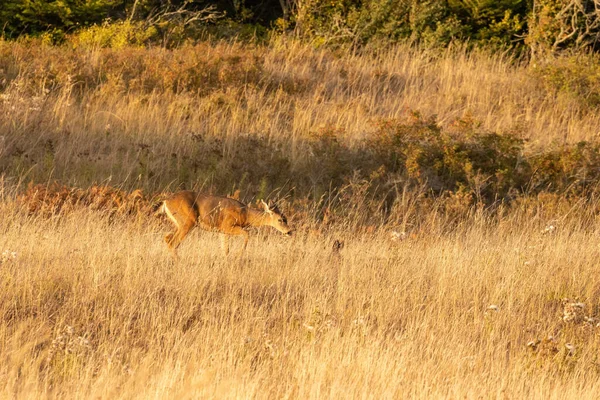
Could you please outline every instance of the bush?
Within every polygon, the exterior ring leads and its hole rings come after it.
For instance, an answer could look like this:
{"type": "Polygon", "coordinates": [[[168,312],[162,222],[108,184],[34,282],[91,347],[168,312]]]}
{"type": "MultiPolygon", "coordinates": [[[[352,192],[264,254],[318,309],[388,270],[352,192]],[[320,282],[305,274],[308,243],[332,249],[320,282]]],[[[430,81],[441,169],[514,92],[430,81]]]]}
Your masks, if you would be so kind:
{"type": "Polygon", "coordinates": [[[368,148],[383,162],[388,171],[402,176],[414,185],[424,185],[436,193],[465,191],[473,194],[487,203],[500,199],[507,198],[513,189],[520,189],[524,183],[528,168],[522,159],[523,141],[511,135],[503,135],[479,130],[476,123],[469,117],[457,121],[447,130],[441,129],[433,119],[424,119],[417,113],[412,113],[409,120],[388,120],[380,122],[372,140],[367,143],[368,148]]]}
{"type": "Polygon", "coordinates": [[[586,49],[597,49],[600,44],[600,10],[595,2],[589,2],[581,0],[566,1],[562,0],[539,0],[534,3],[528,21],[529,30],[526,42],[530,48],[533,56],[539,58],[548,53],[555,53],[560,50],[569,49],[579,50],[586,49]]]}
{"type": "Polygon", "coordinates": [[[454,40],[466,40],[496,47],[513,47],[516,37],[524,35],[526,17],[528,10],[527,2],[523,0],[505,0],[500,2],[487,0],[473,1],[451,1],[431,0],[420,2],[405,0],[383,0],[357,1],[350,0],[330,1],[315,0],[301,3],[297,16],[297,27],[301,35],[319,39],[326,43],[351,43],[355,45],[390,43],[407,39],[430,46],[445,46],[454,40]]]}
{"type": "Polygon", "coordinates": [[[532,72],[541,82],[550,97],[555,97],[562,95],[577,99],[580,104],[585,108],[595,108],[600,106],[600,57],[595,54],[577,54],[573,55],[565,55],[557,57],[549,57],[544,61],[538,60],[538,63],[532,68],[532,72]]]}
{"type": "Polygon", "coordinates": [[[20,0],[5,0],[0,3],[0,23],[3,28],[3,34],[9,37],[16,37],[22,33],[63,32],[100,22],[108,16],[108,12],[123,1],[101,0],[93,0],[87,1],[73,0],[55,1],[33,0],[26,1],[20,0]]]}
{"type": "Polygon", "coordinates": [[[119,21],[112,23],[106,21],[100,25],[97,25],[81,30],[70,38],[70,41],[74,47],[94,48],[99,47],[107,47],[117,49],[127,46],[142,46],[158,39],[158,32],[156,28],[152,26],[148,27],[143,23],[139,22],[123,21],[119,21]]]}

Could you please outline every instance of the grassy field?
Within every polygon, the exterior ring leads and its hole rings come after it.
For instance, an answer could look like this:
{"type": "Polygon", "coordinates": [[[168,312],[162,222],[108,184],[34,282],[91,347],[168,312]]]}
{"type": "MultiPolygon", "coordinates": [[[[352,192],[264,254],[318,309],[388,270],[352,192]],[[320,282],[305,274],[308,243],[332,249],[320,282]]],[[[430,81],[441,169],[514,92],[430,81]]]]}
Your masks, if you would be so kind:
{"type": "MultiPolygon", "coordinates": [[[[0,266],[0,313],[3,319],[0,334],[2,397],[101,398],[397,398],[401,397],[488,398],[596,398],[600,395],[599,372],[600,329],[595,321],[563,319],[563,298],[584,303],[584,316],[597,316],[600,285],[597,278],[598,231],[564,228],[545,234],[508,221],[493,226],[481,220],[447,235],[434,235],[395,241],[384,231],[358,235],[342,228],[321,234],[300,231],[292,241],[267,231],[253,237],[245,256],[222,256],[217,234],[195,231],[181,247],[179,264],[174,264],[160,238],[170,228],[161,224],[108,219],[100,214],[83,210],[45,221],[19,215],[14,204],[6,203],[2,210],[0,249],[11,250],[0,266]],[[330,244],[336,239],[346,242],[339,254],[332,252],[330,244]],[[543,340],[537,347],[527,343],[543,340]]],[[[291,222],[302,229],[302,221],[291,222]]]]}
{"type": "Polygon", "coordinates": [[[156,48],[93,49],[47,46],[34,42],[0,42],[0,198],[0,398],[27,398],[598,398],[600,394],[600,305],[598,203],[594,194],[541,192],[494,204],[493,213],[475,200],[477,193],[442,193],[438,199],[425,189],[399,181],[379,183],[378,178],[343,169],[336,157],[341,153],[360,170],[361,143],[373,138],[379,121],[417,112],[451,130],[459,121],[471,121],[482,129],[526,139],[527,154],[582,140],[597,142],[600,113],[580,94],[549,87],[546,67],[520,64],[505,56],[456,48],[440,53],[401,45],[376,55],[344,55],[294,42],[275,40],[266,46],[207,42],[172,50],[156,48]],[[268,229],[253,232],[247,253],[236,255],[242,241],[232,240],[232,256],[221,255],[218,235],[197,230],[181,245],[179,263],[172,261],[162,238],[172,228],[161,219],[124,215],[78,207],[50,216],[28,214],[17,198],[28,182],[43,183],[54,181],[84,187],[97,183],[150,192],[194,188],[224,195],[240,188],[243,200],[277,197],[297,234],[289,240],[268,229]],[[345,245],[338,253],[331,248],[336,239],[345,245]],[[344,186],[332,189],[331,177],[344,186]],[[328,147],[314,147],[315,137],[328,147]],[[372,188],[385,187],[384,196],[372,188]]]}

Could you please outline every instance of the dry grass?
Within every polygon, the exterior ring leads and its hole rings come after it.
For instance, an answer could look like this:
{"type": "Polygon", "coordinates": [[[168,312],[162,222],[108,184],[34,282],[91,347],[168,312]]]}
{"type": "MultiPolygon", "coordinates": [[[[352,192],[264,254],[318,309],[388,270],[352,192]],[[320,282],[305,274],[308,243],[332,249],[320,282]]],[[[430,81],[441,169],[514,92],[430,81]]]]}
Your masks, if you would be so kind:
{"type": "MultiPolygon", "coordinates": [[[[313,49],[300,43],[275,41],[266,47],[245,47],[240,44],[204,44],[168,51],[163,49],[85,50],[0,42],[0,172],[2,176],[0,216],[0,397],[33,398],[486,398],[599,398],[600,290],[596,265],[599,258],[597,208],[590,202],[548,194],[517,200],[513,209],[489,218],[452,193],[444,204],[420,193],[400,193],[384,218],[380,204],[370,204],[367,184],[352,181],[338,193],[340,209],[328,209],[316,189],[319,176],[305,176],[305,164],[314,162],[307,141],[322,128],[335,130],[337,139],[349,148],[372,134],[375,120],[398,117],[413,108],[446,124],[469,114],[489,130],[517,133],[535,145],[597,138],[600,116],[570,97],[549,98],[527,67],[512,64],[502,56],[452,49],[442,56],[401,46],[376,56],[349,56],[313,49]],[[285,205],[299,233],[291,241],[265,230],[253,236],[244,257],[222,257],[216,235],[197,231],[181,246],[181,262],[174,265],[161,238],[170,228],[155,220],[78,207],[46,217],[29,211],[15,200],[25,181],[54,181],[85,187],[94,183],[123,188],[100,195],[110,206],[127,200],[130,189],[141,188],[146,192],[202,187],[223,195],[241,187],[243,201],[284,185],[296,188],[285,205]],[[452,200],[458,215],[468,210],[467,218],[453,218],[452,200]],[[299,188],[301,178],[315,184],[299,188]]],[[[69,206],[72,192],[69,187],[62,192],[69,206]]]]}
{"type": "Polygon", "coordinates": [[[223,258],[216,235],[197,231],[182,245],[180,264],[173,265],[160,237],[168,228],[155,222],[121,220],[83,209],[50,220],[24,216],[10,200],[2,206],[0,249],[8,250],[0,266],[0,340],[2,397],[101,398],[383,398],[418,397],[597,398],[600,393],[598,360],[600,329],[596,324],[600,291],[595,265],[600,253],[596,230],[557,229],[545,234],[510,224],[472,224],[449,235],[414,237],[394,242],[385,230],[355,235],[342,226],[319,238],[302,232],[291,241],[265,231],[252,239],[246,256],[223,258]],[[331,252],[331,244],[338,239],[346,244],[337,254],[331,252]],[[582,316],[569,318],[575,308],[582,316]]]}
{"type": "Polygon", "coordinates": [[[468,115],[491,132],[510,132],[531,140],[532,147],[558,141],[596,140],[600,118],[596,110],[583,107],[579,99],[547,91],[527,66],[516,65],[502,55],[451,49],[440,55],[402,45],[374,56],[343,56],[290,41],[274,42],[268,47],[255,47],[238,44],[202,44],[169,51],[162,49],[84,50],[0,42],[0,70],[5,88],[0,103],[2,141],[0,145],[3,170],[37,182],[52,179],[84,186],[106,180],[161,190],[168,184],[207,185],[228,193],[234,185],[253,184],[268,174],[278,187],[292,176],[277,176],[281,161],[296,175],[302,175],[311,154],[306,142],[320,129],[333,129],[344,145],[350,147],[371,135],[379,118],[401,118],[409,108],[427,116],[436,115],[442,126],[468,115]],[[255,164],[247,168],[235,162],[245,154],[253,154],[255,164]],[[255,138],[269,148],[255,150],[255,138]],[[272,158],[264,157],[268,150],[275,154],[272,158]],[[227,176],[223,169],[234,170],[227,176]]]}

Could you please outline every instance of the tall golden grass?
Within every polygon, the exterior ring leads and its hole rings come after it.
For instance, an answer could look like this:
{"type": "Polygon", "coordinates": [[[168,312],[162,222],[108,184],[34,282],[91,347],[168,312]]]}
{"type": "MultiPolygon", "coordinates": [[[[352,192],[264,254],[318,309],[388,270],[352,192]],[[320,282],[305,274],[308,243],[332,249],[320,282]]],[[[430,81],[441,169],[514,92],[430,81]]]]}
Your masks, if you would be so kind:
{"type": "MultiPolygon", "coordinates": [[[[306,142],[323,127],[336,130],[336,139],[350,147],[369,136],[375,119],[400,117],[408,108],[436,116],[442,125],[469,114],[489,131],[517,133],[535,146],[597,138],[600,116],[570,96],[550,97],[528,66],[512,62],[505,56],[455,48],[439,54],[402,45],[379,54],[346,56],[295,42],[275,40],[267,46],[209,42],[177,49],[75,49],[20,42],[0,42],[1,99],[0,108],[0,169],[3,175],[0,196],[0,389],[1,397],[37,398],[599,398],[600,354],[597,205],[552,194],[541,194],[535,199],[520,198],[511,209],[490,216],[474,206],[463,219],[453,219],[451,203],[441,205],[417,192],[402,193],[382,217],[358,183],[339,195],[346,212],[320,211],[316,198],[300,192],[289,218],[299,232],[291,241],[263,229],[251,239],[246,255],[223,258],[216,235],[196,230],[181,247],[179,263],[174,264],[161,238],[170,228],[157,220],[76,207],[47,216],[31,214],[16,200],[25,182],[59,181],[72,185],[109,184],[128,189],[174,190],[181,185],[224,193],[240,187],[246,200],[284,181],[293,196],[294,176],[277,176],[279,157],[264,157],[264,143],[287,159],[298,176],[312,155],[306,142]],[[180,167],[200,158],[197,170],[180,167]],[[422,223],[413,225],[415,214],[422,223]]],[[[457,209],[463,207],[459,193],[455,195],[457,209]]]]}
{"type": "MultiPolygon", "coordinates": [[[[540,232],[514,220],[493,224],[477,219],[449,234],[423,236],[394,240],[384,228],[368,234],[355,233],[342,224],[318,237],[302,228],[292,241],[266,231],[251,240],[247,254],[241,257],[222,257],[215,234],[196,231],[180,250],[181,262],[174,265],[161,239],[168,227],[155,222],[113,218],[84,208],[52,219],[28,218],[13,201],[4,201],[2,209],[0,248],[5,251],[0,269],[0,340],[2,397],[93,398],[472,398],[595,398],[600,394],[598,360],[600,333],[597,316],[600,285],[597,278],[598,230],[566,225],[540,232]],[[571,313],[583,306],[579,315],[563,315],[563,306],[573,303],[571,313]],[[346,243],[338,253],[330,248],[335,239],[346,243]]],[[[301,229],[303,221],[291,221],[301,229]]]]}

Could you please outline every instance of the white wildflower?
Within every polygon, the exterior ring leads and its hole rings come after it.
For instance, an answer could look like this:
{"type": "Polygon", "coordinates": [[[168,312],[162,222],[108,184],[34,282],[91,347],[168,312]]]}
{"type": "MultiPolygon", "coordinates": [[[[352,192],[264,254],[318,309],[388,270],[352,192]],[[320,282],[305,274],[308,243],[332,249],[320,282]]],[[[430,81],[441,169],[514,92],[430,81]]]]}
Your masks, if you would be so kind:
{"type": "Polygon", "coordinates": [[[5,250],[1,253],[0,258],[0,264],[5,263],[11,262],[17,258],[17,252],[9,250],[5,250]]]}
{"type": "Polygon", "coordinates": [[[567,343],[566,342],[565,347],[568,351],[568,355],[574,355],[576,348],[572,343],[567,343]]]}
{"type": "Polygon", "coordinates": [[[406,232],[402,231],[401,232],[395,231],[393,231],[390,233],[390,237],[392,241],[401,241],[406,239],[407,237],[407,236],[406,232]]]}
{"type": "Polygon", "coordinates": [[[585,317],[584,313],[585,305],[584,303],[576,302],[571,302],[567,299],[563,299],[564,305],[563,314],[562,318],[564,322],[577,324],[583,321],[585,317]]]}

